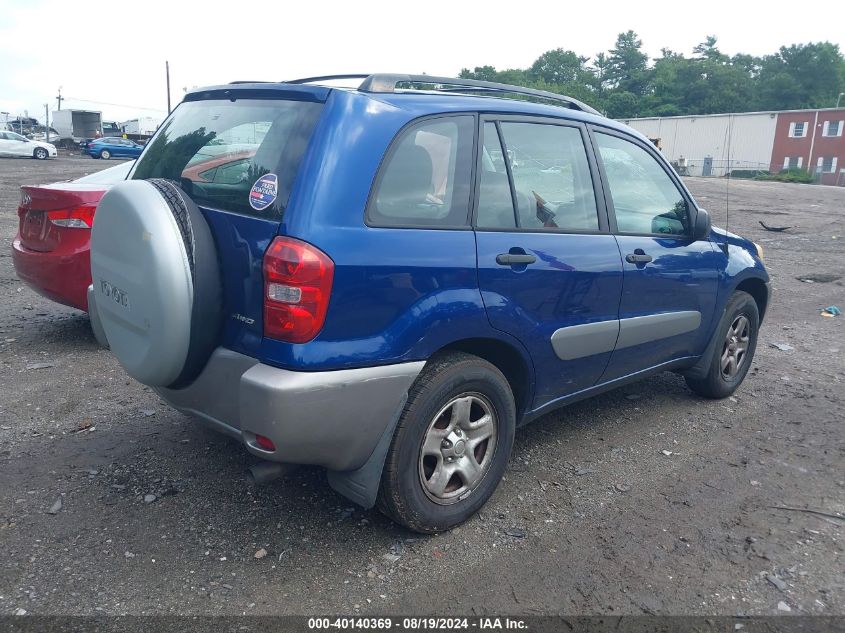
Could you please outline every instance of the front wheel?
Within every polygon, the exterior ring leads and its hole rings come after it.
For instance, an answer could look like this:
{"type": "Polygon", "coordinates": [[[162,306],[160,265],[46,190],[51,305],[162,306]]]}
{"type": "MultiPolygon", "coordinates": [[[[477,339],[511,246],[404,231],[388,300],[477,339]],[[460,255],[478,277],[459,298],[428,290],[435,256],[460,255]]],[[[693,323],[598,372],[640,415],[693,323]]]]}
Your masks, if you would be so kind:
{"type": "Polygon", "coordinates": [[[46,149],[38,147],[34,150],[33,155],[35,159],[40,160],[44,160],[48,158],[48,153],[46,149]]]}
{"type": "Polygon", "coordinates": [[[687,384],[695,393],[710,398],[719,399],[728,397],[740,386],[750,368],[756,348],[759,326],[759,311],[756,303],[752,296],[742,291],[736,291],[728,302],[718,330],[715,334],[717,339],[706,375],[702,378],[685,377],[687,384]]]}
{"type": "Polygon", "coordinates": [[[464,353],[448,353],[431,359],[412,387],[388,453],[379,491],[378,508],[397,522],[419,532],[432,533],[446,530],[467,520],[485,503],[495,490],[505,470],[513,444],[516,414],[513,395],[507,380],[496,367],[480,358],[464,353]]]}
{"type": "Polygon", "coordinates": [[[106,160],[110,159],[111,155],[109,151],[110,150],[105,150],[105,149],[101,151],[100,156],[102,159],[106,159],[106,160]]]}

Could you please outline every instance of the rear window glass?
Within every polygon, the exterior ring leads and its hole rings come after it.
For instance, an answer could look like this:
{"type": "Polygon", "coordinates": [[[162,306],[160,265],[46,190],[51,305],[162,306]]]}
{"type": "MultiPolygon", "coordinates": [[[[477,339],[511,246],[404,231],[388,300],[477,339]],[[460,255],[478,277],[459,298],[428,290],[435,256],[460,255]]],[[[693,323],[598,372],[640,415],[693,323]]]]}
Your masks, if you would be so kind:
{"type": "Polygon", "coordinates": [[[283,214],[303,155],[322,107],[321,103],[281,100],[256,100],[241,99],[234,101],[211,100],[182,103],[163,125],[138,160],[131,179],[165,178],[178,182],[198,205],[248,215],[277,219],[283,214]]]}

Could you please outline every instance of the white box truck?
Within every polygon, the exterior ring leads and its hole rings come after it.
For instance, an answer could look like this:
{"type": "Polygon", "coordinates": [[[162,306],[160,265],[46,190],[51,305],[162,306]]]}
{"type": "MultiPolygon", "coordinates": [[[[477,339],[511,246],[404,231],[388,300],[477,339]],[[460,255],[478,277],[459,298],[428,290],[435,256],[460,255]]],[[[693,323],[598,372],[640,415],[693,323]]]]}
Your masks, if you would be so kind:
{"type": "Polygon", "coordinates": [[[102,114],[98,111],[67,109],[52,111],[52,126],[58,133],[60,143],[66,146],[75,145],[84,140],[94,138],[102,134],[102,114]]]}
{"type": "Polygon", "coordinates": [[[148,139],[153,135],[161,123],[161,119],[145,116],[125,121],[121,124],[124,132],[128,138],[138,141],[148,139]]]}

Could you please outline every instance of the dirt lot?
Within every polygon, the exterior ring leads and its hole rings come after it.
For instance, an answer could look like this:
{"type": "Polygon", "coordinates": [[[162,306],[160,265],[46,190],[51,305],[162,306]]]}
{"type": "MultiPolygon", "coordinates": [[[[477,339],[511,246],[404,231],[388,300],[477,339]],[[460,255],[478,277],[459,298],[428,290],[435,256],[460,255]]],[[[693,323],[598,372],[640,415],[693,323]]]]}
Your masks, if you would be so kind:
{"type": "MultiPolygon", "coordinates": [[[[733,399],[713,403],[690,394],[680,377],[668,373],[550,415],[519,433],[507,478],[481,515],[449,533],[425,539],[398,528],[377,513],[360,511],[328,488],[322,471],[302,468],[288,480],[258,490],[247,485],[244,471],[254,460],[234,441],[217,435],[164,405],[151,391],[128,379],[111,355],[97,347],[84,314],[45,301],[16,280],[8,248],[17,227],[18,186],[75,177],[106,166],[89,158],[65,157],[48,162],[0,158],[0,615],[22,609],[34,614],[301,614],[305,613],[716,614],[845,614],[843,520],[793,509],[845,514],[845,451],[843,425],[845,318],[821,318],[819,309],[832,303],[845,308],[845,188],[733,181],[730,228],[763,243],[775,293],[751,374],[733,399]],[[757,221],[793,228],[783,233],[766,233],[757,221]],[[63,505],[55,515],[47,512],[60,497],[63,505]],[[795,349],[783,352],[770,344],[786,343],[795,349]]],[[[690,178],[688,185],[723,227],[725,181],[690,178]]]]}

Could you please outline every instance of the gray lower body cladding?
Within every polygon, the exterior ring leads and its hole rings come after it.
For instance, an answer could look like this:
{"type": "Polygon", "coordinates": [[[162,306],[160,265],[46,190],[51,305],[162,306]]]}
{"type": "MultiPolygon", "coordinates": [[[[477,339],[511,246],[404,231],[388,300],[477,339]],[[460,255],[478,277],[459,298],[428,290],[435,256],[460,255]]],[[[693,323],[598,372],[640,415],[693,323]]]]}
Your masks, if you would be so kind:
{"type": "Polygon", "coordinates": [[[255,359],[224,348],[216,348],[203,371],[191,385],[179,390],[156,388],[157,393],[176,409],[202,419],[219,430],[241,440],[251,453],[271,461],[323,466],[331,470],[346,471],[358,469],[369,459],[385,432],[391,428],[398,408],[406,396],[409,388],[423,367],[423,361],[375,367],[319,372],[296,372],[264,365],[255,359]],[[273,440],[276,451],[264,451],[256,442],[256,434],[273,440]]]}

